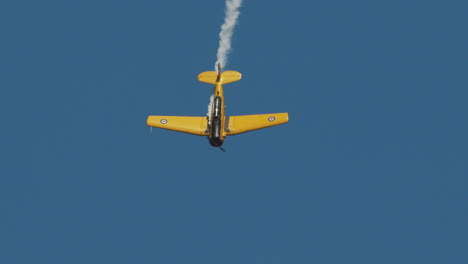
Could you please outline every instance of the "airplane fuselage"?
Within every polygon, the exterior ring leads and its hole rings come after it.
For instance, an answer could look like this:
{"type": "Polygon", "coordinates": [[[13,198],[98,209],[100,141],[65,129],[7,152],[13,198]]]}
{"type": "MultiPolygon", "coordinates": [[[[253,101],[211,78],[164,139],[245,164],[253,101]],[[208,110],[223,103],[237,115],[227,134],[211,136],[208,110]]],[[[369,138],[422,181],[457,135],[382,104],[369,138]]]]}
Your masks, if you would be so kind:
{"type": "Polygon", "coordinates": [[[225,120],[224,105],[224,101],[223,86],[219,84],[215,85],[212,104],[208,127],[209,131],[209,137],[208,135],[209,142],[212,146],[216,147],[220,147],[224,143],[224,139],[226,135],[224,128],[225,120]]]}

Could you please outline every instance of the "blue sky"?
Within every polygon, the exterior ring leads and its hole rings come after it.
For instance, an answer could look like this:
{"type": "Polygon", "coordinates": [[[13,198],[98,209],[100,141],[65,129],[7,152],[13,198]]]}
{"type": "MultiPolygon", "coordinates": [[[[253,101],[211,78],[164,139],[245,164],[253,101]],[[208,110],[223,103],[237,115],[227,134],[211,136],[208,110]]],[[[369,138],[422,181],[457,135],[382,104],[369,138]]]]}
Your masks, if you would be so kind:
{"type": "Polygon", "coordinates": [[[227,114],[235,115],[289,111],[290,122],[286,125],[226,138],[226,154],[210,146],[206,138],[154,129],[152,134],[145,123],[147,115],[206,115],[210,86],[196,81],[199,72],[213,69],[218,42],[219,29],[224,19],[224,1],[24,1],[0,2],[0,114],[2,121],[0,181],[0,263],[411,263],[468,263],[467,117],[468,23],[466,1],[245,1],[233,39],[233,48],[226,69],[241,71],[243,80],[225,86],[227,114]]]}

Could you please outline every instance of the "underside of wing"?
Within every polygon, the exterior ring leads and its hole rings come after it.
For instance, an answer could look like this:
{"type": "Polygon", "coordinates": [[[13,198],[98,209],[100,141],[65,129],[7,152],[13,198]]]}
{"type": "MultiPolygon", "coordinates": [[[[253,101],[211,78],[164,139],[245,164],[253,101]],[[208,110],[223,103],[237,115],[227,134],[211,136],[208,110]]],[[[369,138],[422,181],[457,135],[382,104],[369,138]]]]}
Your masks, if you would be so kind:
{"type": "Polygon", "coordinates": [[[207,117],[176,116],[149,116],[147,120],[147,124],[148,126],[160,128],[170,130],[198,135],[208,135],[207,117]]]}
{"type": "Polygon", "coordinates": [[[232,116],[226,117],[226,122],[225,129],[228,135],[234,135],[260,129],[277,125],[283,124],[288,122],[288,113],[275,113],[271,114],[248,115],[240,116],[232,116]]]}

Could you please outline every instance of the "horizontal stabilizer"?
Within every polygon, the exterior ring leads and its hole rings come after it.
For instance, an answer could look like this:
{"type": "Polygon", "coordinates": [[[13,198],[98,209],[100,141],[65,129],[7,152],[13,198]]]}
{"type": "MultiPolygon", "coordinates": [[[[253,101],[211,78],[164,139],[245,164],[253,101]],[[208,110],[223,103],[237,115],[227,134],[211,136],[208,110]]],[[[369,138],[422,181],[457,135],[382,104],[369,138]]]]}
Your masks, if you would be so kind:
{"type": "Polygon", "coordinates": [[[208,134],[207,116],[202,117],[180,116],[149,116],[147,120],[147,125],[153,127],[171,130],[181,132],[204,136],[208,134]]]}
{"type": "Polygon", "coordinates": [[[288,122],[288,113],[274,113],[272,114],[246,115],[240,116],[232,116],[226,117],[226,129],[227,135],[234,135],[264,128],[278,125],[283,124],[288,122]]]}
{"type": "Polygon", "coordinates": [[[218,73],[214,71],[207,71],[200,74],[199,73],[198,79],[199,81],[216,85],[216,84],[220,84],[221,85],[231,83],[240,80],[242,76],[240,72],[234,71],[226,71],[222,72],[218,77],[218,73]]]}

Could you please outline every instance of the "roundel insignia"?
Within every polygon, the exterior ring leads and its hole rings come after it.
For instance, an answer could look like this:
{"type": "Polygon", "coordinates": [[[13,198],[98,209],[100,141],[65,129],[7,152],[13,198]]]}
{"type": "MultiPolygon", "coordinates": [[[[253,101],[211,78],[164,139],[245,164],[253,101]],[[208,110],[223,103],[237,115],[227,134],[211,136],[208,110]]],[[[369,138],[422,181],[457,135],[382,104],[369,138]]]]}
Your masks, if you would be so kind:
{"type": "Polygon", "coordinates": [[[163,124],[166,124],[167,123],[167,119],[162,119],[159,121],[163,124]]]}
{"type": "Polygon", "coordinates": [[[274,116],[270,116],[268,119],[268,121],[272,122],[275,121],[275,117],[274,116]]]}

